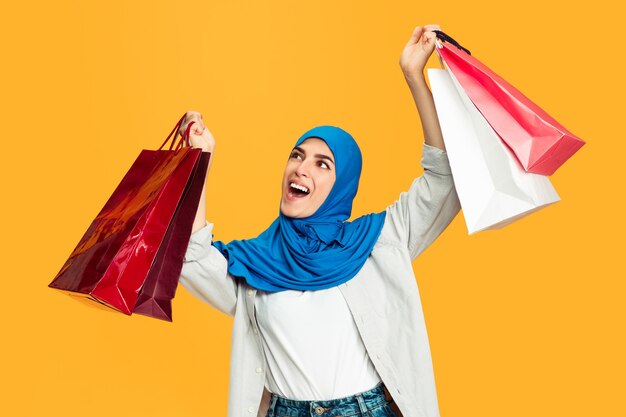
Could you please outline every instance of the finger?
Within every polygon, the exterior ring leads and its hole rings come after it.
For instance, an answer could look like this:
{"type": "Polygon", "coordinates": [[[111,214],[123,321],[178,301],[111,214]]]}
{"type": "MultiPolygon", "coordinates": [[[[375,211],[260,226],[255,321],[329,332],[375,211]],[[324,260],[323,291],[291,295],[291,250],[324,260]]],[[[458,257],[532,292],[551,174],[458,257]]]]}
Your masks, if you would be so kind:
{"type": "Polygon", "coordinates": [[[195,124],[195,125],[198,129],[203,130],[205,127],[205,125],[203,121],[201,116],[199,114],[198,117],[194,119],[196,123],[195,124]]]}
{"type": "Polygon", "coordinates": [[[435,30],[441,30],[440,26],[436,24],[428,24],[430,25],[425,25],[424,28],[425,31],[431,32],[435,30]]]}
{"type": "Polygon", "coordinates": [[[192,125],[192,126],[189,132],[195,135],[201,135],[204,129],[204,128],[200,123],[196,122],[192,125]]]}
{"type": "Polygon", "coordinates": [[[190,129],[190,133],[192,132],[195,134],[201,134],[205,127],[198,114],[192,114],[186,122],[182,124],[179,132],[182,136],[186,130],[190,123],[194,122],[190,129]]]}
{"type": "Polygon", "coordinates": [[[436,33],[432,32],[427,32],[422,36],[424,37],[426,41],[433,41],[435,40],[437,36],[436,33]]]}
{"type": "Polygon", "coordinates": [[[201,120],[202,117],[200,112],[195,111],[187,111],[185,115],[185,122],[188,122],[192,120],[201,120]]]}
{"type": "Polygon", "coordinates": [[[197,130],[198,134],[202,134],[206,127],[202,121],[200,120],[199,122],[198,120],[194,126],[196,127],[196,132],[197,130]]]}
{"type": "Polygon", "coordinates": [[[423,45],[427,48],[425,49],[430,50],[435,43],[435,41],[437,37],[435,33],[433,32],[426,32],[423,36],[423,45]]]}

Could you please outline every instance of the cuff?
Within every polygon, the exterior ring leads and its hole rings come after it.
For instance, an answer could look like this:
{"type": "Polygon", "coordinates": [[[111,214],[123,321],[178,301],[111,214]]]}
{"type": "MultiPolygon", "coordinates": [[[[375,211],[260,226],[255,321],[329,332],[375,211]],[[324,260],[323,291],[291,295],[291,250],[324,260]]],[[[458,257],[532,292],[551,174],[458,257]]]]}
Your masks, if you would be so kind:
{"type": "Polygon", "coordinates": [[[440,175],[452,175],[452,172],[449,163],[447,152],[439,148],[424,143],[421,164],[424,169],[440,175]]]}
{"type": "Polygon", "coordinates": [[[212,232],[214,224],[205,220],[205,226],[193,233],[191,235],[187,249],[184,258],[184,262],[194,261],[202,258],[208,256],[211,249],[211,244],[213,236],[212,232]]]}

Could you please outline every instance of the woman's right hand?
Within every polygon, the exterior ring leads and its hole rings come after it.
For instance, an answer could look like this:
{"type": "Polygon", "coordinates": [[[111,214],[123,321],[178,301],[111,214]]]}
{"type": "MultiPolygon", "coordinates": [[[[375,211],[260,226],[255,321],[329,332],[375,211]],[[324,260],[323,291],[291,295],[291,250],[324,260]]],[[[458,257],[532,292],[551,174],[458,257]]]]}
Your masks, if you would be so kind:
{"type": "Polygon", "coordinates": [[[192,147],[196,148],[200,148],[205,152],[213,152],[215,147],[215,140],[212,134],[205,125],[202,119],[202,116],[199,112],[191,110],[185,113],[185,117],[179,129],[179,134],[182,135],[186,130],[190,122],[195,122],[191,127],[189,134],[189,140],[192,147]]]}

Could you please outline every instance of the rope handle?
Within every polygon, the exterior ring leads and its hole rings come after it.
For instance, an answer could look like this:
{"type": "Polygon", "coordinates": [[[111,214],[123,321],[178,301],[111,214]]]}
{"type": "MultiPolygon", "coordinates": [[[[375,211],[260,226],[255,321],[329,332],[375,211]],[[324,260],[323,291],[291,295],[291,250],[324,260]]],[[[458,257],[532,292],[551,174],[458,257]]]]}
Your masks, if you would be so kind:
{"type": "Polygon", "coordinates": [[[469,55],[471,55],[471,52],[467,49],[462,46],[455,40],[451,37],[445,33],[439,30],[435,30],[432,32],[435,32],[438,39],[449,43],[453,45],[467,53],[469,55]]]}

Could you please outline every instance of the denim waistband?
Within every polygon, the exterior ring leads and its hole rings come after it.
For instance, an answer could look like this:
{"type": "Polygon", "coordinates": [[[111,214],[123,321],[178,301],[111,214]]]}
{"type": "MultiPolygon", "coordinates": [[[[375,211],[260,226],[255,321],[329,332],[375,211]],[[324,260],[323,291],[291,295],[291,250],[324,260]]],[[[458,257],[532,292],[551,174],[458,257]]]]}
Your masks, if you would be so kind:
{"type": "Polygon", "coordinates": [[[384,386],[382,381],[370,390],[355,394],[351,396],[328,400],[317,401],[293,400],[285,398],[273,393],[271,395],[268,413],[270,417],[276,416],[295,417],[309,417],[313,416],[332,417],[339,415],[342,417],[366,415],[368,410],[371,410],[389,403],[385,397],[384,386]]]}

